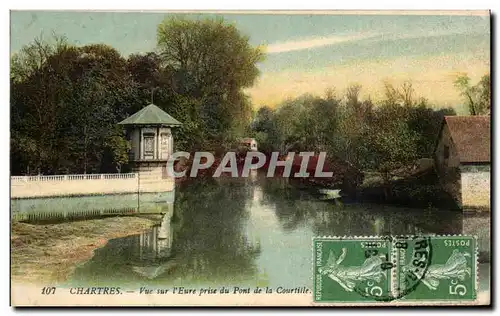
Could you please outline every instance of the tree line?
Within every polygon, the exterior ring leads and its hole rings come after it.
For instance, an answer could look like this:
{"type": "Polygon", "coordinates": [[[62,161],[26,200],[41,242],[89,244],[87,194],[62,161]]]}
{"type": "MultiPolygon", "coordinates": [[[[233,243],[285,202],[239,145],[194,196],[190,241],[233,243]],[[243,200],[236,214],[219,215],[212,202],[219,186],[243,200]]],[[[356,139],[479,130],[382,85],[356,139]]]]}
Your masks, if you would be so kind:
{"type": "Polygon", "coordinates": [[[260,48],[251,47],[246,36],[240,33],[237,28],[221,19],[190,20],[183,17],[166,18],[157,28],[157,49],[153,52],[123,56],[114,48],[104,44],[77,46],[71,44],[64,38],[55,36],[49,40],[38,38],[12,56],[10,77],[11,91],[11,174],[51,174],[117,172],[127,163],[127,152],[129,147],[117,123],[152,102],[184,124],[174,131],[176,149],[190,151],[225,145],[246,134],[252,113],[250,100],[243,92],[244,88],[251,86],[259,74],[256,64],[263,59],[264,55],[260,48]]]}
{"type": "Polygon", "coordinates": [[[327,90],[324,96],[304,95],[284,102],[273,109],[265,106],[259,109],[252,124],[253,135],[257,140],[261,151],[279,151],[283,153],[291,151],[303,151],[326,152],[331,159],[341,159],[361,170],[379,171],[387,174],[392,170],[403,167],[420,158],[432,158],[434,147],[444,115],[456,115],[455,110],[451,108],[435,109],[423,98],[417,98],[411,82],[407,81],[398,87],[388,83],[384,85],[384,98],[376,103],[369,98],[361,101],[360,94],[362,87],[356,84],[350,85],[340,96],[332,89],[327,90]]]}

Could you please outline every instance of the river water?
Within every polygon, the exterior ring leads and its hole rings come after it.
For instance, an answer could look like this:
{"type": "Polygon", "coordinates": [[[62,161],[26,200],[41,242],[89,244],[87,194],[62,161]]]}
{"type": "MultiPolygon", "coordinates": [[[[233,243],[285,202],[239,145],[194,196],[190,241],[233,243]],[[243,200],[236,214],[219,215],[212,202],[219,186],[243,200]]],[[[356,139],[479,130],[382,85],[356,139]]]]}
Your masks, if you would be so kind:
{"type": "Polygon", "coordinates": [[[136,289],[140,286],[163,287],[182,286],[186,287],[207,286],[275,287],[280,286],[291,288],[305,286],[312,289],[312,238],[316,236],[428,234],[475,234],[479,236],[480,259],[480,291],[489,290],[489,265],[490,215],[456,211],[415,209],[390,206],[352,203],[346,204],[333,200],[322,200],[315,192],[293,189],[282,179],[267,179],[263,174],[253,174],[248,178],[224,178],[194,181],[180,185],[176,188],[174,205],[165,206],[166,214],[159,225],[142,234],[112,240],[104,247],[96,250],[92,259],[78,266],[65,286],[119,286],[123,288],[136,289]]]}

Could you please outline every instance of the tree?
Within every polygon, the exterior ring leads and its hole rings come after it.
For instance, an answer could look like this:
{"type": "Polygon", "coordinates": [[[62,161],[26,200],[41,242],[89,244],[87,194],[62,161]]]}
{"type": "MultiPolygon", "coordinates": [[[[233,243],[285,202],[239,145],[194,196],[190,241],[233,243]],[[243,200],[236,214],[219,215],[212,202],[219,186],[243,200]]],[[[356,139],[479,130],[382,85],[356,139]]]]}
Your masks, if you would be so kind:
{"type": "Polygon", "coordinates": [[[484,110],[484,113],[490,115],[491,111],[491,83],[490,76],[491,75],[487,74],[481,77],[481,79],[477,85],[477,89],[479,92],[479,102],[484,110]]]}
{"type": "Polygon", "coordinates": [[[274,110],[267,106],[261,106],[257,111],[253,120],[251,124],[251,132],[256,139],[259,145],[259,151],[269,153],[274,151],[279,148],[277,148],[277,143],[279,142],[277,126],[275,125],[274,110]]]}
{"type": "Polygon", "coordinates": [[[119,173],[122,171],[122,167],[127,164],[129,160],[129,156],[130,144],[127,140],[124,139],[120,129],[117,125],[114,130],[110,132],[110,136],[106,139],[104,144],[105,146],[105,150],[110,153],[111,157],[110,161],[114,164],[117,172],[119,173]]]}
{"type": "Polygon", "coordinates": [[[63,37],[54,37],[52,41],[46,41],[39,37],[29,44],[25,46],[11,58],[11,70],[10,74],[11,82],[11,129],[14,131],[11,138],[13,146],[11,151],[13,159],[16,155],[19,159],[12,165],[13,171],[39,173],[45,171],[44,163],[53,158],[55,152],[53,138],[57,124],[54,113],[58,111],[61,105],[56,99],[64,93],[58,89],[56,70],[47,62],[55,54],[60,54],[72,50],[63,37]]]}
{"type": "MultiPolygon", "coordinates": [[[[144,54],[134,54],[130,55],[126,62],[126,67],[132,78],[139,86],[140,99],[144,99],[144,102],[157,104],[156,92],[162,93],[162,91],[156,91],[161,88],[166,89],[171,88],[168,76],[165,69],[162,65],[161,57],[155,53],[152,52],[144,54]]],[[[138,108],[133,110],[139,110],[138,108]]],[[[159,99],[161,99],[160,95],[159,99]]]]}
{"type": "Polygon", "coordinates": [[[491,103],[490,74],[484,75],[476,85],[471,85],[471,80],[469,76],[465,73],[457,76],[456,80],[454,82],[455,87],[460,91],[460,93],[464,98],[470,115],[481,115],[490,113],[491,103]]]}
{"type": "Polygon", "coordinates": [[[47,61],[50,56],[68,49],[69,43],[65,37],[54,34],[49,40],[44,40],[42,36],[37,37],[30,43],[22,47],[20,51],[14,54],[11,58],[11,69],[10,73],[11,83],[19,83],[33,75],[36,71],[41,69],[47,61]]]}
{"type": "Polygon", "coordinates": [[[372,154],[379,155],[377,170],[381,172],[384,182],[386,199],[391,193],[391,184],[392,172],[397,169],[406,166],[414,161],[418,158],[417,153],[417,148],[418,134],[409,129],[406,122],[399,120],[393,121],[382,112],[379,112],[380,121],[385,123],[383,125],[379,125],[376,131],[373,131],[371,142],[372,146],[372,154]]]}
{"type": "Polygon", "coordinates": [[[175,85],[183,88],[176,92],[196,100],[199,107],[193,110],[201,116],[195,120],[200,126],[206,139],[221,142],[229,142],[237,136],[242,134],[246,129],[250,119],[251,109],[242,89],[252,86],[259,73],[256,64],[263,60],[263,53],[260,48],[254,48],[249,43],[249,38],[241,34],[235,26],[227,23],[222,19],[213,19],[191,20],[184,17],[166,18],[158,27],[157,34],[158,49],[163,63],[171,67],[175,80],[181,83],[175,85]],[[225,131],[232,131],[228,135],[225,131]]]}
{"type": "Polygon", "coordinates": [[[357,84],[352,84],[347,87],[347,88],[345,92],[346,104],[348,107],[352,107],[355,112],[359,113],[360,107],[360,99],[361,85],[357,84]]]}
{"type": "Polygon", "coordinates": [[[401,86],[399,93],[400,98],[404,107],[410,107],[415,104],[414,99],[414,90],[413,85],[411,81],[407,80],[401,86]]]}
{"type": "MultiPolygon", "coordinates": [[[[114,49],[108,46],[99,44],[85,46],[78,49],[78,55],[67,63],[67,72],[76,74],[69,82],[67,88],[71,96],[59,113],[61,130],[65,134],[59,136],[67,141],[66,148],[70,149],[68,153],[69,161],[76,162],[82,169],[78,172],[103,172],[103,166],[115,164],[103,161],[103,153],[110,138],[118,137],[115,130],[116,123],[128,116],[128,109],[132,104],[143,103],[137,99],[138,93],[138,87],[126,68],[126,60],[114,49]]],[[[60,63],[58,56],[53,57],[60,63]]]]}
{"type": "Polygon", "coordinates": [[[398,87],[394,86],[390,81],[384,81],[384,99],[383,104],[388,105],[401,105],[407,107],[411,107],[417,104],[415,95],[415,91],[413,87],[413,84],[411,80],[406,80],[398,87]]]}

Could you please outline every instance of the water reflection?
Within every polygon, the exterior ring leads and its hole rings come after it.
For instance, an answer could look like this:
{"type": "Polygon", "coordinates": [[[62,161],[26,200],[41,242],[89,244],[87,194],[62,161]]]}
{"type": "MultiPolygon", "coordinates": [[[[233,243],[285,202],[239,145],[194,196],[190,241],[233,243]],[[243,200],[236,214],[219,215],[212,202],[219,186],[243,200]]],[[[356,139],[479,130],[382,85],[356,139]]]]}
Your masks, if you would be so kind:
{"type": "Polygon", "coordinates": [[[11,212],[13,219],[32,222],[43,221],[62,221],[97,218],[105,216],[132,214],[161,214],[163,211],[163,206],[173,203],[175,195],[175,189],[174,191],[151,193],[140,193],[88,196],[66,197],[30,198],[26,199],[11,199],[11,212]]]}
{"type": "MultiPolygon", "coordinates": [[[[482,230],[482,225],[489,225],[489,214],[478,221],[475,215],[465,215],[460,212],[398,208],[389,206],[362,204],[346,204],[330,201],[322,201],[308,191],[294,189],[284,179],[267,179],[263,174],[254,174],[248,178],[227,178],[199,180],[184,184],[176,189],[175,201],[158,205],[164,214],[158,226],[143,234],[112,240],[103,248],[96,251],[94,257],[76,270],[71,283],[81,285],[116,285],[136,287],[150,285],[181,286],[198,285],[228,286],[235,285],[262,286],[311,286],[311,239],[315,236],[431,234],[475,234],[482,230]]],[[[489,234],[480,240],[480,248],[489,256],[489,234]]]]}
{"type": "Polygon", "coordinates": [[[169,208],[170,212],[166,213],[161,220],[161,225],[156,227],[139,235],[134,245],[137,249],[132,252],[137,256],[129,259],[132,264],[132,270],[140,275],[149,279],[153,279],[166,272],[171,265],[170,260],[172,254],[173,232],[171,228],[171,220],[173,213],[173,208],[169,208]]]}

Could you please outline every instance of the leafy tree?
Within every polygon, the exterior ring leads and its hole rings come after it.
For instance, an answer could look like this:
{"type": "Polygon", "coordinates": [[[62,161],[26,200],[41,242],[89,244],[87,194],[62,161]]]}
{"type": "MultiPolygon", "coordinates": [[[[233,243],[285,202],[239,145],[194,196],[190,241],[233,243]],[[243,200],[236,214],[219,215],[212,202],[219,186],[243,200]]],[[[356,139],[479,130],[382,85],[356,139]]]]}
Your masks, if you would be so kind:
{"type": "Polygon", "coordinates": [[[111,155],[110,161],[115,165],[116,171],[120,173],[122,171],[122,167],[128,163],[129,159],[130,143],[123,137],[121,129],[117,126],[107,139],[106,139],[104,144],[105,146],[105,152],[111,155]]]}
{"type": "Polygon", "coordinates": [[[278,130],[275,124],[274,112],[270,107],[264,106],[259,108],[253,120],[251,125],[251,129],[255,138],[259,145],[259,150],[262,152],[269,153],[278,150],[276,146],[279,140],[278,130]]]}
{"type": "Polygon", "coordinates": [[[30,171],[34,173],[47,171],[47,162],[54,159],[55,147],[54,138],[57,122],[55,115],[62,105],[57,99],[65,93],[59,89],[57,73],[52,65],[48,65],[49,59],[55,54],[62,54],[70,49],[64,39],[57,38],[53,41],[45,41],[40,38],[35,38],[33,42],[23,48],[11,58],[11,127],[13,131],[11,139],[13,146],[11,151],[13,159],[16,155],[19,159],[13,165],[13,171],[20,172],[30,171]]]}
{"type": "Polygon", "coordinates": [[[256,64],[263,60],[263,53],[260,48],[254,48],[249,43],[249,38],[241,34],[235,26],[227,23],[222,19],[213,19],[191,20],[184,17],[166,18],[158,27],[157,34],[158,49],[163,63],[171,67],[177,86],[182,88],[175,92],[197,100],[192,103],[198,106],[193,110],[200,114],[199,119],[195,119],[207,142],[230,142],[245,132],[250,119],[251,109],[249,102],[243,93],[243,89],[252,86],[259,73],[256,64]]]}

